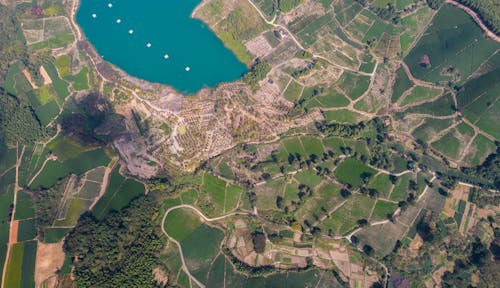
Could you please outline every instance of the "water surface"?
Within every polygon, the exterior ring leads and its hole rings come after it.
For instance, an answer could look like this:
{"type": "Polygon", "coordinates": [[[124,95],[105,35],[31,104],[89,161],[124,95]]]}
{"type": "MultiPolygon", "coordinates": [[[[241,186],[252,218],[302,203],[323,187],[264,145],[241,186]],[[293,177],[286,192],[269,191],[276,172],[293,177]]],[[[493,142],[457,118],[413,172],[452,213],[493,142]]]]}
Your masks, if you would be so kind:
{"type": "Polygon", "coordinates": [[[116,65],[131,75],[152,82],[157,82],[169,85],[184,93],[193,93],[204,87],[214,87],[217,83],[237,80],[246,70],[246,66],[238,60],[232,52],[224,46],[221,40],[201,21],[190,17],[194,8],[199,4],[200,0],[144,0],[140,1],[124,0],[82,0],[76,18],[86,36],[104,59],[116,65]]]}

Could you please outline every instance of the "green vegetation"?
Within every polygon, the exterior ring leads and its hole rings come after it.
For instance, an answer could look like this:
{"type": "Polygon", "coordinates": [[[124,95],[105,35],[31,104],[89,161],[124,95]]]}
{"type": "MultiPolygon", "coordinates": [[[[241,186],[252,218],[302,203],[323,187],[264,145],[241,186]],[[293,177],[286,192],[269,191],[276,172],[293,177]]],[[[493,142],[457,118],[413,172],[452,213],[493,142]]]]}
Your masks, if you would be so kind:
{"type": "Polygon", "coordinates": [[[96,167],[105,166],[109,163],[110,159],[102,149],[97,149],[85,152],[84,152],[73,158],[67,160],[63,162],[58,161],[48,161],[44,169],[37,177],[30,186],[31,189],[37,189],[41,187],[47,188],[53,186],[60,180],[72,173],[78,175],[79,175],[96,167]]]}
{"type": "Polygon", "coordinates": [[[256,91],[259,87],[259,81],[263,80],[266,76],[269,71],[270,71],[271,67],[267,62],[257,59],[250,69],[250,71],[246,73],[243,77],[243,81],[247,83],[247,84],[251,86],[252,90],[256,91]]]}
{"type": "Polygon", "coordinates": [[[22,242],[29,240],[33,240],[36,236],[36,232],[35,223],[34,219],[29,219],[27,220],[23,220],[19,222],[18,234],[18,238],[17,241],[22,242]]]}
{"type": "Polygon", "coordinates": [[[78,219],[80,216],[86,209],[87,204],[85,200],[81,199],[73,198],[72,200],[71,198],[69,205],[67,209],[66,214],[63,220],[57,220],[54,222],[54,226],[73,226],[77,223],[78,219]]]}
{"type": "Polygon", "coordinates": [[[352,100],[356,100],[358,98],[363,95],[364,92],[368,89],[370,82],[370,76],[359,75],[349,72],[344,72],[339,80],[337,84],[352,100]]]}
{"type": "Polygon", "coordinates": [[[56,59],[54,63],[57,69],[60,76],[64,78],[65,77],[70,75],[71,73],[71,69],[70,71],[71,65],[71,56],[67,55],[62,55],[56,59]]]}
{"type": "Polygon", "coordinates": [[[24,99],[8,94],[0,87],[0,134],[8,146],[12,147],[17,143],[33,144],[47,135],[47,131],[38,120],[30,106],[24,99]]]}
{"type": "Polygon", "coordinates": [[[62,240],[67,233],[72,229],[66,228],[46,228],[44,231],[44,237],[43,242],[48,243],[56,243],[62,240]]]}
{"type": "Polygon", "coordinates": [[[35,266],[37,246],[38,241],[30,241],[24,243],[24,250],[22,262],[22,274],[21,287],[26,288],[31,287],[35,287],[35,281],[34,277],[35,271],[35,266]]]}
{"type": "Polygon", "coordinates": [[[359,161],[352,158],[346,158],[337,168],[335,171],[335,175],[337,179],[343,183],[352,185],[353,187],[359,186],[365,181],[369,180],[370,177],[375,174],[375,170],[367,166],[359,161]]]}
{"type": "Polygon", "coordinates": [[[16,214],[14,215],[14,219],[19,220],[26,219],[34,217],[35,213],[33,205],[33,201],[30,194],[26,193],[27,192],[20,191],[17,195],[16,214]]]}
{"type": "Polygon", "coordinates": [[[412,104],[431,99],[435,97],[436,97],[442,93],[442,91],[443,90],[426,87],[421,86],[417,86],[413,88],[413,89],[401,102],[401,106],[404,106],[412,104]]]}
{"type": "Polygon", "coordinates": [[[375,205],[374,209],[371,216],[371,220],[382,220],[386,219],[395,212],[398,206],[397,203],[388,202],[383,200],[378,200],[375,205]]]}
{"type": "Polygon", "coordinates": [[[397,102],[404,92],[411,88],[413,84],[406,74],[404,68],[400,67],[397,71],[395,82],[393,88],[393,93],[391,99],[393,103],[397,102]]]}
{"type": "Polygon", "coordinates": [[[165,228],[168,234],[175,239],[180,242],[181,242],[185,239],[190,235],[202,224],[197,216],[189,210],[185,209],[175,209],[169,213],[165,222],[165,228]]]}
{"type": "Polygon", "coordinates": [[[300,98],[303,87],[298,83],[294,80],[291,80],[291,81],[286,90],[285,90],[283,95],[288,101],[293,102],[299,99],[300,98]]]}
{"type": "Polygon", "coordinates": [[[303,3],[303,0],[280,0],[276,2],[278,3],[278,4],[276,8],[280,11],[285,12],[285,13],[290,11],[302,3],[303,3]]]}
{"type": "Polygon", "coordinates": [[[131,286],[142,287],[150,285],[153,280],[152,269],[159,264],[159,254],[164,245],[156,233],[153,217],[158,212],[157,201],[151,195],[140,198],[132,202],[129,207],[115,213],[111,213],[102,221],[96,220],[92,215],[87,213],[82,216],[74,230],[72,230],[65,240],[64,249],[69,256],[78,256],[78,261],[72,262],[75,268],[74,273],[78,287],[90,287],[94,286],[107,287],[114,287],[126,284],[131,286]]]}
{"type": "Polygon", "coordinates": [[[118,165],[111,174],[108,186],[104,195],[99,200],[93,209],[93,213],[98,219],[102,219],[111,211],[119,211],[125,207],[134,199],[144,194],[145,188],[143,184],[132,179],[126,178],[120,175],[118,165]]]}
{"type": "Polygon", "coordinates": [[[423,36],[404,60],[407,64],[415,77],[423,80],[435,82],[451,80],[454,76],[460,80],[464,80],[476,70],[497,48],[496,43],[492,40],[482,36],[483,32],[467,14],[459,9],[449,5],[444,5],[433,19],[432,25],[426,31],[423,36]],[[445,75],[442,74],[444,70],[445,75]]]}
{"type": "Polygon", "coordinates": [[[24,244],[26,243],[20,242],[22,243],[17,243],[12,246],[9,259],[7,263],[7,270],[5,276],[5,281],[4,283],[6,287],[22,287],[21,285],[23,274],[22,264],[23,266],[24,244]]]}
{"type": "Polygon", "coordinates": [[[498,35],[500,32],[500,15],[498,9],[498,3],[494,0],[457,0],[460,2],[471,8],[478,13],[480,17],[492,31],[498,35]]]}
{"type": "Polygon", "coordinates": [[[339,109],[341,110],[329,111],[324,111],[323,113],[325,116],[327,122],[335,122],[340,123],[355,124],[359,123],[363,118],[363,115],[360,114],[347,109],[339,109]]]}

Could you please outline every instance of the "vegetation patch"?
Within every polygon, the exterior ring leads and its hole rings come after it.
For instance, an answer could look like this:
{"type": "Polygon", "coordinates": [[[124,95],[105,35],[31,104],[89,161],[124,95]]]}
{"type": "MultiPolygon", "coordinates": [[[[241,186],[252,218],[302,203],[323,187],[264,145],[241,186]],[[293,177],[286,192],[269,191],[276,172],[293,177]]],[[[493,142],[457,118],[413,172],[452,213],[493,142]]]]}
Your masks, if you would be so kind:
{"type": "Polygon", "coordinates": [[[169,235],[175,239],[179,242],[181,242],[194,232],[202,223],[197,215],[187,209],[175,209],[169,213],[165,222],[165,229],[169,235]]]}
{"type": "Polygon", "coordinates": [[[432,23],[416,45],[404,60],[407,64],[415,77],[429,82],[446,81],[456,77],[463,80],[472,74],[498,47],[496,43],[492,40],[483,36],[481,28],[463,11],[451,5],[444,5],[433,19],[432,23]]]}
{"type": "Polygon", "coordinates": [[[335,175],[338,180],[343,183],[352,185],[353,187],[357,187],[361,185],[365,181],[369,180],[371,176],[373,176],[376,171],[357,160],[349,157],[344,160],[337,168],[335,171],[335,175]]]}
{"type": "Polygon", "coordinates": [[[104,195],[99,200],[92,210],[94,215],[99,219],[103,219],[110,211],[119,211],[125,207],[134,199],[144,194],[145,188],[143,184],[132,179],[126,178],[120,175],[118,165],[111,174],[108,186],[104,195]]]}

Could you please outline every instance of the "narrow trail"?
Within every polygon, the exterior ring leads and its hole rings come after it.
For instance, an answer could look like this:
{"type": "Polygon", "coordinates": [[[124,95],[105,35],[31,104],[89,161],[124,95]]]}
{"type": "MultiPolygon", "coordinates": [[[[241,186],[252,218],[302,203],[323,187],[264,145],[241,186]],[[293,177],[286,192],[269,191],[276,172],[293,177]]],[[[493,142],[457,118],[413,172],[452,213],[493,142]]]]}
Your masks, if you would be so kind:
{"type": "Polygon", "coordinates": [[[163,217],[161,224],[161,229],[163,233],[167,236],[169,240],[177,245],[179,251],[182,264],[182,269],[190,279],[192,281],[201,288],[205,288],[206,286],[194,277],[190,272],[185,262],[185,261],[181,245],[178,241],[169,235],[168,234],[165,229],[165,222],[168,215],[171,211],[178,209],[185,208],[190,209],[194,211],[206,222],[211,222],[220,220],[237,215],[242,215],[251,216],[255,214],[244,212],[235,212],[229,213],[219,217],[211,218],[206,217],[199,209],[191,205],[183,204],[171,207],[166,211],[163,217]]]}
{"type": "Polygon", "coordinates": [[[11,243],[11,236],[13,232],[13,227],[12,223],[14,222],[14,218],[16,210],[17,202],[17,195],[20,188],[19,185],[19,167],[21,163],[25,150],[25,146],[23,146],[19,156],[19,144],[18,142],[16,151],[17,157],[15,168],[15,177],[14,190],[13,205],[10,222],[9,223],[9,242],[7,245],[7,250],[4,264],[2,274],[2,283],[1,287],[4,288],[5,286],[5,279],[9,258],[11,250],[11,246],[15,243],[11,243]]]}

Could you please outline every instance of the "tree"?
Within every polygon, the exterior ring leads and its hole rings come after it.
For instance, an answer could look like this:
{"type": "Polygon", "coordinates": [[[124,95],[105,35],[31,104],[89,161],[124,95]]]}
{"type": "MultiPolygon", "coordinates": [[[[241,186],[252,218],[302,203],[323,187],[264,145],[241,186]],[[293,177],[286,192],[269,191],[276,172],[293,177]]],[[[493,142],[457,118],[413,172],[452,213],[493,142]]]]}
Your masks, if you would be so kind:
{"type": "Polygon", "coordinates": [[[367,225],[368,225],[368,221],[365,219],[359,219],[358,218],[357,223],[359,227],[363,227],[367,225]]]}
{"type": "Polygon", "coordinates": [[[349,190],[345,189],[341,189],[340,192],[340,193],[343,198],[347,198],[351,196],[351,192],[349,190]]]}
{"type": "Polygon", "coordinates": [[[366,244],[365,244],[362,249],[364,253],[368,255],[369,256],[371,256],[373,253],[373,249],[370,245],[366,244]]]}
{"type": "Polygon", "coordinates": [[[266,243],[266,239],[265,235],[261,232],[256,232],[252,233],[252,242],[256,253],[262,253],[265,251],[266,243]]]}

